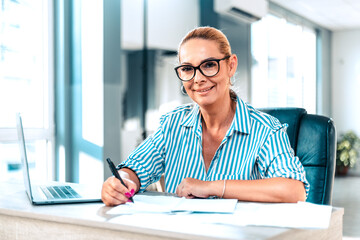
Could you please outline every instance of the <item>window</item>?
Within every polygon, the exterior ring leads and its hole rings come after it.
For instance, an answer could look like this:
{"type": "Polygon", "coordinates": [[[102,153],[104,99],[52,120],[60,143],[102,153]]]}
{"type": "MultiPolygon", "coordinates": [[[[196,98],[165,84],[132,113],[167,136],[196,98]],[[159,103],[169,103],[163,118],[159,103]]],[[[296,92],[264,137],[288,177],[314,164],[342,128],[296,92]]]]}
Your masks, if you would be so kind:
{"type": "Polygon", "coordinates": [[[252,104],[256,107],[303,107],[310,113],[316,113],[316,32],[312,29],[286,21],[286,20],[272,15],[268,15],[260,21],[251,25],[252,45],[251,49],[253,61],[252,68],[252,91],[251,89],[252,104]]]}
{"type": "Polygon", "coordinates": [[[53,108],[51,58],[51,50],[50,38],[51,18],[48,1],[22,1],[0,0],[0,97],[0,111],[1,115],[0,122],[0,179],[22,179],[19,148],[17,143],[16,124],[16,111],[22,114],[30,166],[31,170],[37,172],[36,176],[42,179],[53,179],[53,150],[53,123],[52,112],[53,108]]]}
{"type": "Polygon", "coordinates": [[[86,143],[88,147],[80,149],[79,158],[79,183],[102,183],[104,178],[103,171],[99,170],[103,168],[102,159],[102,152],[95,150],[102,148],[104,140],[103,137],[103,68],[103,1],[81,1],[81,55],[82,97],[82,136],[78,141],[82,143],[86,143]]]}

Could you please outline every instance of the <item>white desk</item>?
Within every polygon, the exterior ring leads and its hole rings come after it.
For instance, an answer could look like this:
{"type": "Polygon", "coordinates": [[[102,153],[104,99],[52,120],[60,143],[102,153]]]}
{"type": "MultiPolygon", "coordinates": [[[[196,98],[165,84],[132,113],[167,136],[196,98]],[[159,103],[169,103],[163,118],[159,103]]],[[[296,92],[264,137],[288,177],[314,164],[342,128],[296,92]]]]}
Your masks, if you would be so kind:
{"type": "Polygon", "coordinates": [[[167,223],[160,224],[155,220],[146,222],[140,221],[137,223],[133,221],[137,216],[133,215],[110,215],[107,213],[111,208],[101,203],[81,204],[52,205],[46,206],[33,206],[29,201],[21,184],[0,183],[0,239],[45,239],[49,240],[54,239],[87,239],[85,240],[98,239],[248,239],[335,239],[342,239],[342,224],[344,209],[335,209],[332,213],[330,228],[323,230],[294,229],[267,227],[242,227],[227,225],[201,223],[197,224],[190,223],[176,224],[167,223]],[[129,218],[133,220],[129,223],[129,218]]]}

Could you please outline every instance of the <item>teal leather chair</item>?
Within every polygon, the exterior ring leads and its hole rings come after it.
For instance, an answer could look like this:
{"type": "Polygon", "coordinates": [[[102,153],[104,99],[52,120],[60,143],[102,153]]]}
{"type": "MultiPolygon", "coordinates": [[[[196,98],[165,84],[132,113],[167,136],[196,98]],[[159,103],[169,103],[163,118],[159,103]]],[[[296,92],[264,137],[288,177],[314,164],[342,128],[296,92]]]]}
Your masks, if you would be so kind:
{"type": "Polygon", "coordinates": [[[318,204],[331,205],[333,183],[334,179],[336,158],[336,131],[332,119],[319,115],[307,114],[306,110],[302,108],[268,108],[264,109],[258,109],[277,118],[282,123],[286,123],[289,125],[287,131],[291,145],[295,153],[299,158],[305,169],[307,179],[310,184],[310,191],[307,200],[309,202],[318,204]]]}

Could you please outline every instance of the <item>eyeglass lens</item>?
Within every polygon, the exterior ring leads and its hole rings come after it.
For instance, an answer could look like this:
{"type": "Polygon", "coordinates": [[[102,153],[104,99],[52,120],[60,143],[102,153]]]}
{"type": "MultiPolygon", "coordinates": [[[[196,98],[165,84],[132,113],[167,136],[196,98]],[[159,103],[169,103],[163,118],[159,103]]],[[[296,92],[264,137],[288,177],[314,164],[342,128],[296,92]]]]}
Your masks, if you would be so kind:
{"type": "MultiPolygon", "coordinates": [[[[218,62],[213,60],[209,60],[202,63],[198,68],[202,74],[208,77],[209,77],[213,76],[217,74],[219,70],[219,64],[218,62]]],[[[191,80],[195,75],[196,69],[197,68],[189,65],[183,65],[185,66],[181,66],[176,70],[180,79],[184,81],[186,81],[191,80]]]]}

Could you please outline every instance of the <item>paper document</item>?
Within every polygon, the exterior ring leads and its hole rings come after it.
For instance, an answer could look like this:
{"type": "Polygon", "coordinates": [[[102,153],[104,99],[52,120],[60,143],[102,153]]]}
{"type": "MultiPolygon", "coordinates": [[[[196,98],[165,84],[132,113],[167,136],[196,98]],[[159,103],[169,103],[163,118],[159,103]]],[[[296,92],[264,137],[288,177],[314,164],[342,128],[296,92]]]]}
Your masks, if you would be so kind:
{"type": "Polygon", "coordinates": [[[287,227],[292,228],[302,228],[321,229],[325,229],[329,227],[332,210],[332,206],[314,204],[305,202],[291,203],[261,203],[239,202],[234,213],[228,217],[218,215],[216,219],[212,219],[212,223],[218,223],[242,226],[252,225],[259,226],[287,227]]]}
{"type": "Polygon", "coordinates": [[[182,200],[177,205],[173,207],[172,211],[184,211],[197,212],[218,213],[232,213],[235,211],[236,205],[238,201],[237,199],[190,199],[182,198],[182,200]]]}
{"type": "Polygon", "coordinates": [[[300,228],[325,229],[329,227],[332,211],[332,206],[314,204],[305,202],[291,203],[269,203],[239,202],[234,199],[188,199],[170,196],[151,196],[138,194],[134,196],[134,203],[127,203],[113,208],[106,213],[120,216],[118,220],[142,224],[151,224],[155,218],[156,224],[165,225],[176,222],[178,225],[207,224],[220,224],[240,226],[262,226],[277,227],[300,228]]]}
{"type": "Polygon", "coordinates": [[[233,213],[236,207],[237,201],[236,199],[190,199],[182,198],[171,196],[152,196],[142,195],[138,194],[133,197],[135,203],[127,203],[113,208],[109,213],[114,214],[123,214],[146,213],[162,213],[183,212],[181,211],[190,212],[195,212],[218,213],[233,213]]]}

